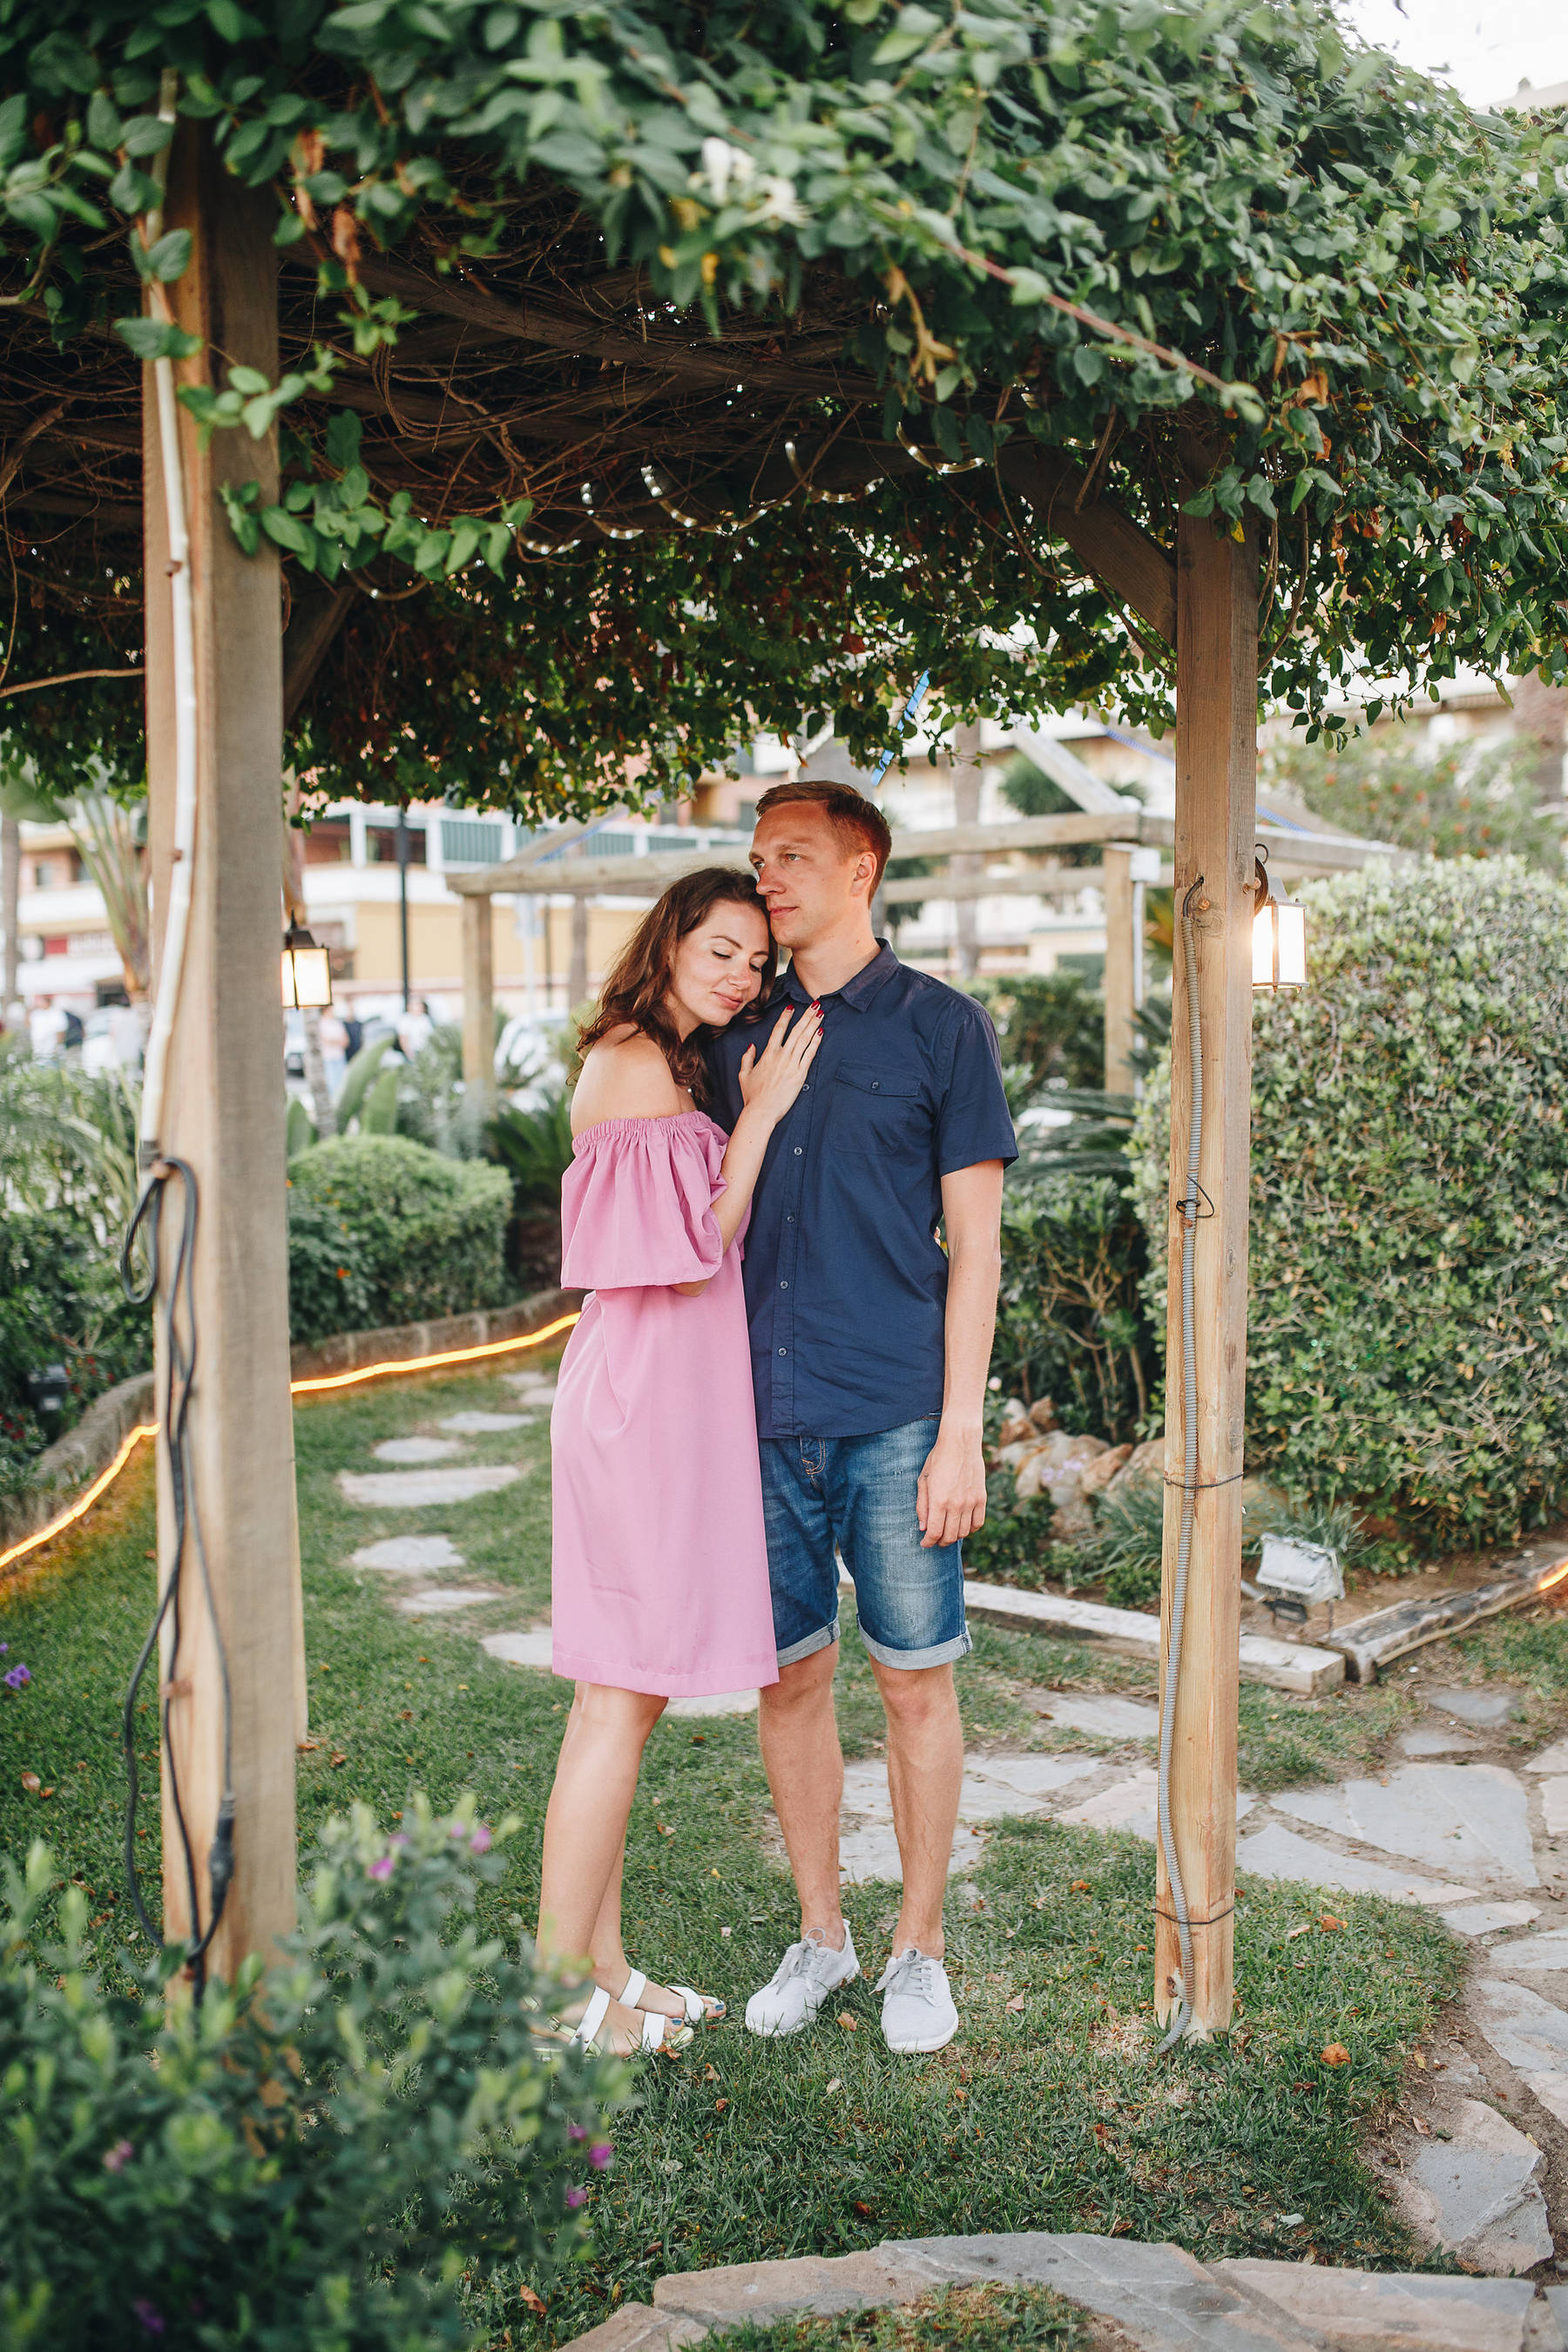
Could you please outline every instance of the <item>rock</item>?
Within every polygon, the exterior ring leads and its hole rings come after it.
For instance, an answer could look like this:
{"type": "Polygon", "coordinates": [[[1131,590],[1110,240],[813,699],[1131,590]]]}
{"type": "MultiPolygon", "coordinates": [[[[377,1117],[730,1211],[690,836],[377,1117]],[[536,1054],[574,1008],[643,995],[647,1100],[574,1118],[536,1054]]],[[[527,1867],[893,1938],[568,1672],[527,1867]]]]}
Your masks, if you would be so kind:
{"type": "Polygon", "coordinates": [[[1048,1397],[1037,1401],[1028,1408],[1028,1417],[1036,1428],[1043,1432],[1049,1432],[1055,1430],[1057,1419],[1056,1406],[1048,1397]]]}
{"type": "Polygon", "coordinates": [[[1460,2097],[1444,2110],[1450,2140],[1425,2139],[1405,2154],[1405,2169],[1394,2185],[1400,2207],[1413,2228],[1475,2269],[1492,2274],[1517,2274],[1551,2257],[1552,2242],[1544,2200],[1534,2177],[1543,2162],[1542,2152],[1489,2105],[1460,2097]]]}
{"type": "Polygon", "coordinates": [[[1141,1481],[1160,1483],[1165,1475],[1165,1442],[1163,1434],[1136,1445],[1129,1458],[1109,1482],[1107,1492],[1118,1493],[1141,1481]]]}
{"type": "Polygon", "coordinates": [[[700,2340],[707,2331],[700,2325],[672,2314],[661,2313],[644,2304],[626,2304],[605,2321],[573,2340],[572,2352],[667,2352],[667,2348],[700,2340]]]}
{"type": "Polygon", "coordinates": [[[1021,2232],[885,2242],[877,2255],[924,2272],[927,2289],[950,2282],[1003,2281],[1051,2286],[1061,2295],[1125,2331],[1119,2340],[1147,2352],[1306,2352],[1306,2340],[1281,2313],[1242,2294],[1177,2246],[1079,2233],[1021,2232]]]}
{"type": "Polygon", "coordinates": [[[1134,1448],[1130,1444],[1106,1449],[1085,1465],[1080,1476],[1081,1491],[1087,1498],[1105,1488],[1131,1458],[1134,1448]]]}
{"type": "Polygon", "coordinates": [[[1080,1491],[1074,1491],[1053,1510],[1049,1530],[1054,1541],[1071,1543],[1090,1536],[1096,1531],[1093,1517],[1080,1491]]]}
{"type": "Polygon", "coordinates": [[[996,1457],[998,1465],[1017,1473],[1031,1457],[1039,1453],[1047,1442],[1037,1432],[1031,1431],[1028,1436],[1016,1440],[1001,1448],[996,1457]]]}
{"type": "Polygon", "coordinates": [[[1016,1472],[1016,1496],[1018,1502],[1032,1499],[1051,1486],[1055,1465],[1047,1458],[1047,1441],[1029,1450],[1016,1472]]]}
{"type": "Polygon", "coordinates": [[[1040,1433],[1029,1420],[1026,1409],[1020,1404],[1010,1402],[1004,1410],[1004,1416],[997,1433],[996,1444],[1000,1449],[1032,1440],[1040,1433]]]}
{"type": "Polygon", "coordinates": [[[1059,1507],[1068,1507],[1081,1497],[1083,1471],[1108,1451],[1103,1441],[1089,1435],[1056,1432],[1038,1443],[1020,1466],[1017,1475],[1017,1498],[1022,1501],[1048,1488],[1059,1507]]]}
{"type": "Polygon", "coordinates": [[[1261,2294],[1329,2345],[1382,2352],[1396,2346],[1404,2352],[1430,2346],[1432,2352],[1521,2352],[1533,2289],[1529,2281],[1376,2273],[1262,2259],[1223,2260],[1211,2265],[1212,2275],[1261,2294]]]}
{"type": "Polygon", "coordinates": [[[1385,1780],[1353,1780],[1331,1789],[1287,1791],[1275,1799],[1276,1810],[1345,1838],[1465,1876],[1484,1889],[1532,1887],[1539,1883],[1531,1841],[1525,1790],[1512,1773],[1496,1765],[1432,1763],[1402,1765],[1385,1780]]]}

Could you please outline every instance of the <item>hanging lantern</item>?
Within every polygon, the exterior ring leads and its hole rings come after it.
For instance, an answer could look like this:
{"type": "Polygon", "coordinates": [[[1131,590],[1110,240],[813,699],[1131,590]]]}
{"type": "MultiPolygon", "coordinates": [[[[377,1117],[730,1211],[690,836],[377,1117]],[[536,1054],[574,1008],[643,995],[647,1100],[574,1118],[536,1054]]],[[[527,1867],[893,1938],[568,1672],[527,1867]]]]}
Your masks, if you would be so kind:
{"type": "Polygon", "coordinates": [[[1253,929],[1252,984],[1255,992],[1304,987],[1306,978],[1305,940],[1305,910],[1300,904],[1286,898],[1277,880],[1266,869],[1267,850],[1259,846],[1255,856],[1257,901],[1253,929]]]}
{"type": "Polygon", "coordinates": [[[329,950],[317,945],[308,929],[291,923],[284,938],[281,962],[282,1006],[287,1010],[323,1009],[332,1003],[329,950]]]}

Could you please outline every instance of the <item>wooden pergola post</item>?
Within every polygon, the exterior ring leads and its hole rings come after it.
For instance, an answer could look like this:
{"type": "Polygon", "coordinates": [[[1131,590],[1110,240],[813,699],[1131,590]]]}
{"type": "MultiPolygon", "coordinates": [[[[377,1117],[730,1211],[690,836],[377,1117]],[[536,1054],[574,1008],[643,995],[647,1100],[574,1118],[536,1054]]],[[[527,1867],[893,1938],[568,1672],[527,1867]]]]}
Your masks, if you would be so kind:
{"type": "Polygon", "coordinates": [[[1131,849],[1107,844],[1102,850],[1102,887],[1106,931],[1106,955],[1103,982],[1104,1029],[1104,1089],[1110,1094],[1131,1094],[1133,1083],[1131,1057],[1137,992],[1137,946],[1131,849]]]}
{"type": "MultiPolygon", "coordinates": [[[[283,1081],[279,1011],[282,663],[278,558],[270,546],[247,558],[233,541],[217,492],[221,479],[260,480],[263,503],[277,497],[277,441],[219,432],[205,449],[182,410],[179,424],[190,542],[198,714],[196,827],[191,916],[160,1143],[194,1171],[199,1192],[193,1281],[196,1373],[188,1422],[200,1529],[227,1671],[236,1868],[206,1967],[227,1980],[248,1953],[268,1950],[295,1924],[295,1731],[302,1706],[294,1637],[299,1584],[289,1348],[283,1081]]],[[[192,262],[171,293],[178,323],[204,338],[204,353],[180,370],[192,382],[222,362],[278,375],[275,205],[221,169],[205,130],[182,122],[173,147],[164,222],[192,233],[192,262]]],[[[207,1868],[224,1779],[225,1711],[216,1645],[197,1555],[188,1542],[181,1582],[182,1639],[172,1683],[167,1642],[161,1671],[170,1693],[170,1740],[163,1754],[163,1919],[171,1938],[191,1933],[187,1880],[170,1787],[171,1754],[195,1865],[201,1926],[211,1916],[207,1868]]],[[[148,755],[153,864],[160,953],[173,864],[174,743],[170,564],[153,370],[147,368],[143,404],[148,755]]],[[[159,1578],[167,1580],[174,1556],[166,1439],[159,1439],[159,1578]]],[[[163,1195],[163,1292],[174,1269],[182,1196],[176,1181],[163,1195]]],[[[166,1366],[159,1314],[159,1394],[166,1366]]]]}
{"type": "Polygon", "coordinates": [[[489,895],[465,895],[461,900],[463,1013],[462,1018],[462,1070],[466,1094],[483,1106],[487,1116],[493,1111],[496,1098],[493,981],[493,900],[489,895]]]}
{"type": "MultiPolygon", "coordinates": [[[[1171,1817],[1191,1926],[1193,2030],[1205,2036],[1228,2029],[1232,2014],[1242,1467],[1247,1341],[1251,986],[1257,705],[1258,562],[1251,533],[1239,544],[1206,520],[1182,515],[1178,531],[1174,979],[1172,1067],[1170,1292],[1167,1348],[1163,1656],[1168,1649],[1184,1447],[1181,1262],[1192,1073],[1181,914],[1192,892],[1203,1036],[1202,1205],[1196,1225],[1194,1338],[1199,1409],[1195,1507],[1180,1673],[1173,1682],[1162,1664],[1162,1708],[1175,1708],[1171,1817]]],[[[1155,1979],[1156,2013],[1169,2015],[1181,1950],[1163,1853],[1158,1862],[1155,1979]]]]}

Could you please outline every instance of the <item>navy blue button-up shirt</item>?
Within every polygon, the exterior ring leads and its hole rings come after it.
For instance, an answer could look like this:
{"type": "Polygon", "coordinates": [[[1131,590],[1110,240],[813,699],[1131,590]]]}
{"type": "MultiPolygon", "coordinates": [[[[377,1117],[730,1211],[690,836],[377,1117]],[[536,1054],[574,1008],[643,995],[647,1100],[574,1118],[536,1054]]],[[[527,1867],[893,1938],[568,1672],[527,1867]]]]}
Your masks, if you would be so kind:
{"type": "MultiPolygon", "coordinates": [[[[839,991],[822,998],[824,1035],[805,1089],[769,1140],[744,1245],[744,1276],[759,1428],[763,1437],[869,1435],[942,1411],[947,1258],[936,1240],[942,1176],[980,1162],[1017,1156],[992,1024],[981,1005],[931,976],[900,964],[886,942],[877,956],[839,991]]],[[[739,1019],[710,1044],[714,1118],[731,1129],[743,1106],[736,1074],[747,1045],[763,1046],[781,1007],[810,1002],[792,970],[780,979],[762,1020],[739,1019]]]]}

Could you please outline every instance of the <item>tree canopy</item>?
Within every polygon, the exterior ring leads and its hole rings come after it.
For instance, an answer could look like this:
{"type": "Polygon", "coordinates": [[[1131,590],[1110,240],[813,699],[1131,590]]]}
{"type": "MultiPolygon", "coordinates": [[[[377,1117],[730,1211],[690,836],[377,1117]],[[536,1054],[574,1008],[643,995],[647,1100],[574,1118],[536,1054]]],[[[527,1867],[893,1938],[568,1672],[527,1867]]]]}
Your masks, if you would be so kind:
{"type": "MultiPolygon", "coordinates": [[[[1098,501],[1170,556],[1181,509],[1260,533],[1265,619],[1260,692],[1311,722],[1362,685],[1396,700],[1460,664],[1566,676],[1563,136],[1556,121],[1487,116],[1350,38],[1321,0],[978,0],[949,9],[824,0],[775,9],[655,0],[284,0],[262,19],[231,0],[34,0],[0,20],[6,347],[0,407],[17,602],[11,669],[47,677],[136,633],[137,361],[181,341],[142,311],[142,280],[177,278],[187,258],[177,234],[146,244],[163,99],[205,126],[232,173],[276,200],[284,372],[276,386],[187,354],[184,398],[213,430],[283,433],[281,502],[230,501],[242,540],[279,545],[293,593],[351,578],[363,585],[300,713],[297,755],[325,789],[407,789],[434,759],[464,795],[538,810],[581,803],[640,754],[654,789],[717,758],[752,724],[790,726],[820,710],[861,754],[884,739],[893,701],[929,661],[937,721],[1099,698],[1158,725],[1173,702],[1169,644],[1051,539],[1098,501]],[[1065,494],[1039,497],[1041,456],[1065,494]]],[[[82,724],[122,725],[123,684],[13,700],[13,725],[67,755],[82,724]]]]}

